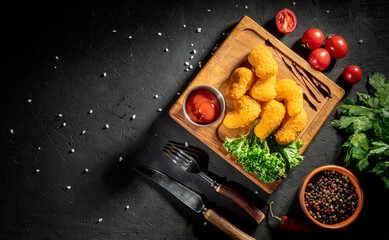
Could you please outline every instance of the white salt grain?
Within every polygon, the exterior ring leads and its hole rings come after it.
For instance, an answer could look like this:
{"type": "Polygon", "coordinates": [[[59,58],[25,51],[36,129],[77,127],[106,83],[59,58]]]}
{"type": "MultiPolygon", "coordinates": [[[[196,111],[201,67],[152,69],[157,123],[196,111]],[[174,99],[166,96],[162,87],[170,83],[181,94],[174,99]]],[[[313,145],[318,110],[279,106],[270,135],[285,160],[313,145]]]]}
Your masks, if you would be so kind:
{"type": "Polygon", "coordinates": [[[37,147],[38,150],[41,150],[41,147],[37,147]]]}
{"type": "Polygon", "coordinates": [[[27,102],[30,103],[32,102],[32,99],[28,99],[27,102]]]}
{"type": "Polygon", "coordinates": [[[129,205],[126,205],[125,209],[129,209],[129,205]]]}
{"type": "Polygon", "coordinates": [[[189,146],[189,142],[185,142],[185,147],[188,147],[189,146]]]}
{"type": "Polygon", "coordinates": [[[131,34],[128,38],[128,39],[132,39],[132,38],[131,34]]]}
{"type": "Polygon", "coordinates": [[[160,97],[158,95],[154,95],[154,98],[157,99],[160,97]]]}
{"type": "Polygon", "coordinates": [[[158,36],[162,36],[162,33],[160,32],[157,33],[158,36]]]}
{"type": "Polygon", "coordinates": [[[59,60],[59,57],[57,56],[54,57],[56,58],[54,59],[59,60]]]}
{"type": "Polygon", "coordinates": [[[131,120],[133,120],[137,117],[136,116],[135,114],[131,116],[131,120]]]}
{"type": "Polygon", "coordinates": [[[104,220],[101,218],[99,218],[98,221],[100,223],[104,220]]]}
{"type": "Polygon", "coordinates": [[[162,108],[160,108],[159,107],[158,112],[162,112],[162,108]]]}
{"type": "Polygon", "coordinates": [[[76,152],[75,151],[75,149],[73,148],[69,151],[72,153],[76,152]]]}
{"type": "Polygon", "coordinates": [[[189,70],[188,66],[186,69],[185,67],[185,72],[188,72],[189,70]]]}
{"type": "Polygon", "coordinates": [[[120,162],[124,161],[123,160],[123,157],[120,156],[118,160],[120,162]]]}
{"type": "Polygon", "coordinates": [[[292,2],[292,6],[293,4],[295,7],[296,3],[297,2],[292,2]]]}
{"type": "Polygon", "coordinates": [[[167,48],[163,51],[168,52],[169,52],[169,49],[167,48]]]}
{"type": "Polygon", "coordinates": [[[178,96],[182,94],[179,92],[176,93],[177,97],[178,96]]]}
{"type": "Polygon", "coordinates": [[[113,33],[116,33],[116,30],[112,30],[113,33]]]}
{"type": "Polygon", "coordinates": [[[14,134],[14,130],[12,129],[10,129],[10,133],[13,134],[14,134]]]}
{"type": "Polygon", "coordinates": [[[357,42],[360,44],[364,43],[363,42],[363,39],[361,39],[357,42]]]}
{"type": "Polygon", "coordinates": [[[249,6],[245,5],[245,9],[248,9],[248,7],[249,6]]]}
{"type": "Polygon", "coordinates": [[[197,30],[197,33],[201,33],[202,28],[201,30],[201,28],[197,28],[196,32],[197,30]]]}
{"type": "Polygon", "coordinates": [[[190,64],[189,69],[193,69],[193,65],[191,65],[190,64]]]}
{"type": "Polygon", "coordinates": [[[255,194],[258,194],[258,191],[255,191],[255,194]]]}
{"type": "Polygon", "coordinates": [[[85,173],[89,172],[89,169],[87,167],[84,171],[85,173]]]}
{"type": "Polygon", "coordinates": [[[66,187],[67,190],[70,190],[71,188],[70,184],[69,186],[66,187]]]}
{"type": "Polygon", "coordinates": [[[108,76],[107,75],[107,73],[105,72],[101,75],[104,77],[108,76]]]}
{"type": "Polygon", "coordinates": [[[191,52],[191,54],[196,54],[197,52],[194,48],[191,52]]]}
{"type": "Polygon", "coordinates": [[[40,169],[36,169],[35,172],[39,173],[40,171],[40,169]]]}
{"type": "Polygon", "coordinates": [[[204,222],[203,225],[206,226],[207,224],[207,222],[204,222]]]}
{"type": "Polygon", "coordinates": [[[93,110],[92,109],[87,113],[92,114],[93,112],[93,110]]]}
{"type": "Polygon", "coordinates": [[[67,123],[65,122],[61,125],[64,127],[65,127],[67,123]]]}
{"type": "Polygon", "coordinates": [[[327,15],[329,13],[331,12],[328,10],[326,10],[327,15]]]}
{"type": "Polygon", "coordinates": [[[182,27],[185,28],[186,28],[186,24],[183,24],[182,27]]]}
{"type": "Polygon", "coordinates": [[[86,132],[86,130],[82,130],[81,134],[84,135],[86,132]]]}
{"type": "Polygon", "coordinates": [[[58,113],[58,117],[61,118],[64,116],[60,113],[59,115],[58,113]]]}
{"type": "Polygon", "coordinates": [[[211,12],[211,9],[207,9],[207,12],[211,12]]]}
{"type": "Polygon", "coordinates": [[[109,124],[106,124],[105,127],[107,130],[109,128],[109,124]]]}
{"type": "Polygon", "coordinates": [[[184,64],[185,66],[189,66],[191,64],[189,62],[185,62],[184,64]]]}
{"type": "Polygon", "coordinates": [[[189,59],[193,59],[194,58],[193,54],[192,57],[191,55],[189,59]]]}

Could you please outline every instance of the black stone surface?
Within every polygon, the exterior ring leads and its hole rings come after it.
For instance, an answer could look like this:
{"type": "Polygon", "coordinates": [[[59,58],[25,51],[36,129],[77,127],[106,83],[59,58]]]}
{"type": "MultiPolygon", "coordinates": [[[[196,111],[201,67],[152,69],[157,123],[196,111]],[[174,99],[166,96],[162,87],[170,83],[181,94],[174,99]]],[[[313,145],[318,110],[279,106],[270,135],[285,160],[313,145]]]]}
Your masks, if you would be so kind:
{"type": "MultiPolygon", "coordinates": [[[[0,209],[0,239],[229,239],[224,234],[175,199],[131,171],[134,166],[145,165],[159,169],[201,194],[208,207],[212,208],[257,239],[319,239],[290,233],[280,228],[276,220],[269,217],[268,204],[273,200],[275,214],[304,219],[298,203],[298,188],[307,174],[317,167],[328,164],[341,164],[345,154],[341,147],[346,138],[328,124],[335,118],[336,112],[331,115],[305,152],[305,160],[301,165],[292,170],[274,194],[268,195],[170,118],[167,112],[177,96],[198,73],[197,61],[205,64],[215,46],[224,40],[223,33],[228,33],[245,14],[249,16],[306,59],[309,53],[300,47],[300,39],[305,30],[316,27],[327,33],[339,34],[345,38],[349,46],[349,51],[345,59],[335,61],[324,73],[347,91],[346,97],[356,99],[356,92],[367,92],[366,86],[368,73],[375,69],[389,77],[388,17],[389,5],[387,1],[297,1],[250,1],[86,1],[34,2],[2,3],[2,14],[5,18],[3,31],[3,61],[1,114],[0,209]],[[230,200],[216,193],[200,178],[182,171],[161,154],[160,149],[170,139],[204,149],[208,155],[206,171],[218,181],[235,188],[251,198],[267,216],[260,225],[256,225],[245,212],[230,200]],[[294,11],[298,19],[298,26],[293,33],[284,36],[275,30],[274,17],[284,7],[294,11]],[[364,73],[362,81],[354,86],[344,84],[341,75],[344,68],[352,64],[359,65],[364,73]],[[190,62],[194,67],[193,71],[185,72],[184,62],[189,60],[191,49],[198,50],[190,62]]],[[[365,204],[360,216],[346,232],[337,231],[327,233],[321,238],[364,239],[388,239],[388,207],[389,197],[381,181],[365,174],[360,179],[365,195],[365,204]]]]}

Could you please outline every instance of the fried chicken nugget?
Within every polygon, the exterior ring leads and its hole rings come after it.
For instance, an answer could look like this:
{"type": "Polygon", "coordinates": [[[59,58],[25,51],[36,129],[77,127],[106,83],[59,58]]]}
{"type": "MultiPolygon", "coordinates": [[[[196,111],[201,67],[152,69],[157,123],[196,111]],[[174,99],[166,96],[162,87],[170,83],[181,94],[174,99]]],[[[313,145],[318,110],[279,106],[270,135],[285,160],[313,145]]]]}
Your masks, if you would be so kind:
{"type": "Polygon", "coordinates": [[[270,100],[270,101],[263,103],[262,102],[262,107],[261,120],[256,126],[254,130],[255,135],[259,138],[263,140],[267,138],[272,132],[278,128],[284,118],[286,110],[285,109],[284,105],[282,103],[275,100],[270,100]]]}
{"type": "Polygon", "coordinates": [[[249,95],[253,98],[259,101],[268,101],[273,100],[276,96],[277,94],[275,89],[276,83],[276,76],[273,76],[268,79],[263,80],[258,78],[251,87],[249,91],[249,95]]]}
{"type": "Polygon", "coordinates": [[[249,90],[253,83],[255,79],[255,77],[254,73],[250,69],[243,67],[234,70],[230,77],[227,88],[227,95],[233,99],[239,99],[249,90]]]}
{"type": "Polygon", "coordinates": [[[272,54],[267,48],[267,47],[262,45],[258,45],[252,49],[248,56],[248,60],[251,65],[255,68],[255,72],[256,76],[263,80],[264,79],[268,79],[273,76],[277,74],[278,70],[278,66],[275,60],[273,59],[272,54]]]}
{"type": "Polygon", "coordinates": [[[261,111],[261,107],[259,103],[254,99],[247,95],[244,95],[241,99],[235,100],[234,101],[234,111],[227,114],[224,119],[223,124],[228,128],[233,128],[244,127],[248,125],[254,121],[259,115],[261,111]]]}
{"type": "Polygon", "coordinates": [[[281,125],[277,132],[276,136],[276,140],[279,145],[284,145],[288,144],[294,140],[295,140],[298,135],[304,130],[308,121],[306,111],[303,109],[300,113],[293,117],[290,117],[287,113],[285,117],[285,118],[281,124],[281,125]]]}
{"type": "Polygon", "coordinates": [[[276,85],[276,89],[277,95],[275,99],[279,101],[284,100],[286,105],[287,112],[289,116],[293,117],[300,113],[303,109],[303,94],[302,90],[293,80],[289,79],[281,79],[276,85]]]}

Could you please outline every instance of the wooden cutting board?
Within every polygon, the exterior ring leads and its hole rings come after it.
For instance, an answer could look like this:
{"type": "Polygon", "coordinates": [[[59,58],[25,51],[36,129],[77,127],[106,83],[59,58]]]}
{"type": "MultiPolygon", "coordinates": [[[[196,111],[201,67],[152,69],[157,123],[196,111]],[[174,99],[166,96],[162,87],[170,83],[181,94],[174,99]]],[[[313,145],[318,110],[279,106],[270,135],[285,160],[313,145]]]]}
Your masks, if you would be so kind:
{"type": "MultiPolygon", "coordinates": [[[[223,148],[223,144],[225,137],[235,138],[240,137],[246,134],[251,126],[245,128],[233,129],[228,129],[222,124],[222,120],[215,124],[209,127],[198,127],[190,123],[185,117],[183,111],[183,103],[184,97],[188,90],[198,85],[210,85],[219,89],[225,95],[225,89],[231,73],[238,67],[242,66],[246,62],[248,54],[256,45],[265,45],[265,41],[269,39],[280,56],[277,56],[276,52],[272,47],[268,47],[277,63],[279,68],[277,76],[277,80],[285,78],[294,79],[304,90],[311,101],[317,108],[316,112],[304,100],[304,107],[308,116],[308,123],[306,128],[299,137],[305,146],[299,150],[302,154],[313,138],[344,95],[345,91],[320,72],[312,68],[309,63],[294,52],[250,18],[248,16],[244,16],[211,58],[172,107],[169,113],[171,117],[195,136],[255,183],[269,194],[273,193],[277,188],[282,180],[271,183],[264,183],[254,174],[250,174],[244,171],[241,164],[235,162],[235,158],[223,148]],[[316,102],[308,92],[303,84],[294,78],[280,57],[284,57],[291,65],[292,60],[301,68],[311,73],[315,78],[320,80],[328,86],[331,90],[332,98],[325,98],[311,87],[312,90],[321,102],[321,103],[316,102]]],[[[227,112],[233,109],[232,104],[232,100],[226,97],[227,108],[227,112]]]]}

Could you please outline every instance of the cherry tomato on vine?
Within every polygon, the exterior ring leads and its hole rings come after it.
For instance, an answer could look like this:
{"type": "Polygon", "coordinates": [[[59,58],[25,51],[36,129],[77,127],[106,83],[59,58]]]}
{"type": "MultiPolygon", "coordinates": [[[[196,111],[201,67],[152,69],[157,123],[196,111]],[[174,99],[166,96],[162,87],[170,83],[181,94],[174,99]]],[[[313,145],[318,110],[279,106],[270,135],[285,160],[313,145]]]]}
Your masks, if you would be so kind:
{"type": "Polygon", "coordinates": [[[341,59],[345,57],[348,51],[348,46],[346,42],[342,37],[338,36],[333,36],[328,39],[327,40],[325,44],[325,49],[330,53],[331,57],[335,58],[336,59],[341,59]]]}
{"type": "Polygon", "coordinates": [[[283,33],[290,33],[294,31],[296,27],[297,23],[297,19],[294,13],[290,10],[286,8],[282,10],[276,15],[276,25],[279,31],[283,33]]]}
{"type": "Polygon", "coordinates": [[[316,28],[311,28],[304,32],[303,36],[302,37],[302,46],[310,50],[313,50],[318,48],[321,47],[324,41],[324,35],[322,31],[316,28]]]}
{"type": "Polygon", "coordinates": [[[362,72],[360,68],[358,66],[354,65],[349,65],[351,66],[346,67],[343,72],[343,78],[347,83],[352,84],[358,83],[361,80],[362,76],[362,72]]]}
{"type": "Polygon", "coordinates": [[[329,53],[326,49],[320,48],[319,48],[311,52],[309,58],[309,62],[311,66],[320,71],[324,70],[325,69],[329,66],[331,59],[331,57],[329,53]]]}

